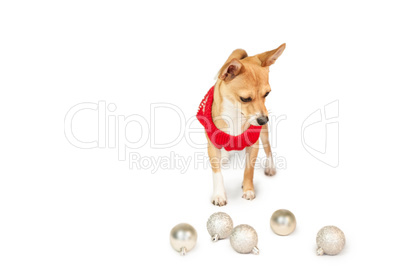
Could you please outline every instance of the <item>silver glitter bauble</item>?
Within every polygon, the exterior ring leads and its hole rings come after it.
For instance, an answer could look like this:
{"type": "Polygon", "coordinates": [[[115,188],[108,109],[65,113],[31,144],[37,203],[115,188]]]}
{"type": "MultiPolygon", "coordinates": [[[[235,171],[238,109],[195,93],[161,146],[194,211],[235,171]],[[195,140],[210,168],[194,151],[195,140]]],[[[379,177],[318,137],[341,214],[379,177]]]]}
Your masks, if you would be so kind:
{"type": "Polygon", "coordinates": [[[233,222],[230,216],[227,214],[223,212],[216,212],[210,216],[207,222],[207,229],[210,235],[211,235],[211,239],[214,243],[220,239],[224,239],[228,237],[232,233],[233,227],[233,222]]]}
{"type": "Polygon", "coordinates": [[[341,252],[344,247],[345,243],[345,237],[343,232],[338,228],[334,226],[324,226],[318,233],[316,239],[317,247],[318,247],[317,251],[317,255],[321,255],[325,254],[330,255],[336,255],[341,252]]]}
{"type": "Polygon", "coordinates": [[[275,233],[282,236],[285,236],[290,234],[295,230],[296,226],[296,219],[293,213],[288,210],[284,209],[281,209],[274,212],[271,217],[270,224],[271,228],[274,232],[275,233]]]}
{"type": "Polygon", "coordinates": [[[246,254],[246,253],[250,253],[259,254],[259,249],[257,248],[258,238],[257,232],[254,229],[254,228],[248,225],[244,224],[235,227],[230,237],[230,242],[233,249],[239,253],[246,254]]]}
{"type": "Polygon", "coordinates": [[[177,225],[171,230],[170,235],[170,242],[172,247],[182,255],[186,255],[187,252],[194,248],[195,245],[197,240],[197,233],[195,229],[190,225],[186,223],[182,223],[177,225]]]}

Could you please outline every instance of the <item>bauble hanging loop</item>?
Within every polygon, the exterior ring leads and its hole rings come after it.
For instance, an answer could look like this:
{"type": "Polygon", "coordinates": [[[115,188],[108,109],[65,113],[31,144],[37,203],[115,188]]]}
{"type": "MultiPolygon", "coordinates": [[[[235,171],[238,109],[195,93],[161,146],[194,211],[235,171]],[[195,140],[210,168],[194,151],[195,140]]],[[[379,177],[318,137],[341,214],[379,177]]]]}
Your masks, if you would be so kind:
{"type": "Polygon", "coordinates": [[[321,256],[321,255],[325,254],[330,255],[336,255],[342,251],[346,242],[344,233],[337,227],[335,226],[325,226],[319,231],[316,238],[317,248],[317,255],[321,256]]]}
{"type": "Polygon", "coordinates": [[[171,232],[170,233],[170,240],[171,246],[183,256],[187,254],[187,252],[194,248],[196,244],[197,238],[197,233],[195,229],[189,224],[185,223],[181,223],[172,228],[171,232]]]}
{"type": "Polygon", "coordinates": [[[236,252],[244,254],[251,253],[258,255],[259,254],[259,250],[257,246],[258,242],[258,237],[257,233],[254,228],[248,225],[244,224],[235,227],[230,237],[230,242],[232,247],[236,252]]]}
{"type": "Polygon", "coordinates": [[[227,214],[223,212],[216,212],[210,216],[207,222],[207,229],[209,233],[211,236],[211,241],[216,242],[220,239],[224,239],[228,237],[229,237],[232,232],[233,228],[233,222],[230,216],[227,214]]]}

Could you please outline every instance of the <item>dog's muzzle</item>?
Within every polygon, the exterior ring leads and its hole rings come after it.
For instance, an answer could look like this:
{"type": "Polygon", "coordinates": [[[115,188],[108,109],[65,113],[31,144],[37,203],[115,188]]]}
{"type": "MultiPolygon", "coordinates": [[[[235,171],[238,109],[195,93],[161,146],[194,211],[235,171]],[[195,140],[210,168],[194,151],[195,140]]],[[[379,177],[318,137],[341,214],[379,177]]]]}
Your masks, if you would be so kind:
{"type": "Polygon", "coordinates": [[[268,116],[262,116],[257,118],[257,122],[260,126],[264,125],[269,121],[268,116]]]}

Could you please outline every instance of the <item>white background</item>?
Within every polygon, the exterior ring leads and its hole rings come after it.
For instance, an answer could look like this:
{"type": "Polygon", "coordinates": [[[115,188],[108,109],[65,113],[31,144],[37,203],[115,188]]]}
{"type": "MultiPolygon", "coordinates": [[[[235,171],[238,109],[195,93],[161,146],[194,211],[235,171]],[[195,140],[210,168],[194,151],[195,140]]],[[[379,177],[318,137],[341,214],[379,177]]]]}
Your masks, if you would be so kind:
{"type": "MultiPolygon", "coordinates": [[[[1,115],[0,148],[0,267],[107,267],[172,266],[176,267],[241,266],[291,267],[305,265],[312,267],[400,266],[401,216],[400,158],[401,146],[400,108],[402,45],[400,33],[400,3],[396,1],[336,1],[331,4],[321,1],[203,1],[197,4],[183,1],[3,1],[0,5],[0,109],[1,115]],[[117,148],[79,149],[70,143],[64,135],[64,119],[70,108],[79,103],[103,101],[116,104],[116,111],[107,113],[112,116],[141,115],[150,123],[150,104],[163,102],[177,105],[189,120],[194,115],[202,98],[214,82],[213,78],[232,50],[243,47],[251,55],[275,48],[286,41],[288,47],[270,71],[271,93],[266,103],[272,115],[284,115],[288,118],[280,122],[276,130],[277,142],[273,152],[286,159],[286,166],[273,178],[265,177],[262,169],[255,169],[256,200],[250,202],[241,198],[242,169],[223,170],[229,204],[219,209],[211,204],[212,178],[210,169],[192,166],[183,174],[176,168],[160,169],[154,174],[148,169],[130,169],[128,160],[119,162],[117,148]],[[311,156],[301,144],[301,128],[303,121],[313,112],[339,99],[339,167],[333,168],[311,156]],[[231,215],[235,224],[248,223],[258,231],[260,255],[241,255],[233,251],[228,240],[212,243],[206,230],[206,221],[211,213],[223,210],[231,215]],[[344,251],[336,257],[319,257],[315,255],[315,235],[324,225],[336,225],[344,231],[347,241],[344,251]],[[188,222],[198,230],[198,246],[183,258],[169,246],[169,230],[179,222],[188,222]],[[276,236],[269,228],[269,217],[278,208],[290,209],[296,216],[298,224],[295,232],[287,237],[276,236]]],[[[161,141],[171,141],[179,131],[180,123],[176,112],[166,111],[157,115],[155,137],[161,141]]],[[[187,158],[198,152],[205,153],[205,149],[195,149],[183,139],[172,148],[152,149],[149,141],[136,151],[145,157],[169,156],[171,151],[187,158]]],[[[97,138],[97,113],[88,111],[77,116],[72,130],[80,140],[90,141],[97,138]]],[[[309,134],[313,148],[325,142],[325,123],[309,134]]],[[[127,136],[143,133],[132,123],[127,129],[127,136]]]]}

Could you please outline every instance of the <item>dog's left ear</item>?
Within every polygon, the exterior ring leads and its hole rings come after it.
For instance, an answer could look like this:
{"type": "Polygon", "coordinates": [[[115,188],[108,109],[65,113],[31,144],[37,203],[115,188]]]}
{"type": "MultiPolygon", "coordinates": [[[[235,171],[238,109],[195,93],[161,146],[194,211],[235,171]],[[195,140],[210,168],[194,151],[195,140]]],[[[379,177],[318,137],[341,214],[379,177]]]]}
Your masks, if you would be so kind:
{"type": "Polygon", "coordinates": [[[283,52],[286,47],[286,45],[285,43],[281,45],[276,49],[259,54],[256,56],[260,59],[261,63],[261,66],[265,67],[274,64],[275,62],[283,52]]]}

